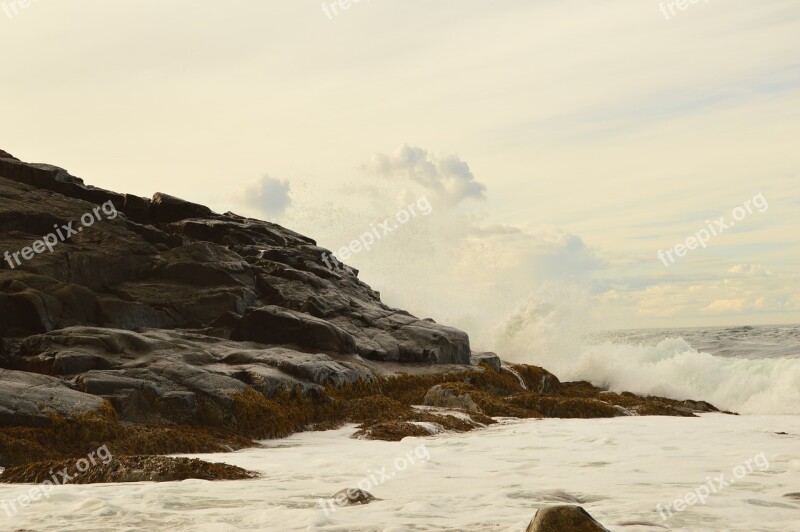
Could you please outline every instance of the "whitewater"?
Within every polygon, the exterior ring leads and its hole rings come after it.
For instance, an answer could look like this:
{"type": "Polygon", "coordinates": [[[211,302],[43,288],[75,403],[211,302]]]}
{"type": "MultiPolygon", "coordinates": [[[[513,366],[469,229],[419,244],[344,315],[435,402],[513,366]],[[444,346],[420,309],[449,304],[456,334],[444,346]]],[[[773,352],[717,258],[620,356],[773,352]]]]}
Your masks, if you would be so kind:
{"type": "Polygon", "coordinates": [[[745,414],[800,415],[800,325],[789,325],[637,330],[592,332],[585,294],[575,288],[551,285],[535,293],[494,331],[491,343],[505,358],[518,362],[543,366],[564,381],[583,380],[615,392],[629,391],[637,394],[662,396],[682,400],[688,399],[708,401],[720,409],[745,414]]]}
{"type": "MultiPolygon", "coordinates": [[[[303,530],[317,531],[523,531],[539,507],[557,503],[580,504],[611,530],[638,532],[657,530],[708,531],[800,531],[800,500],[785,495],[800,492],[800,416],[738,416],[711,414],[696,418],[634,417],[591,420],[508,420],[496,426],[467,434],[444,434],[426,438],[407,438],[400,442],[352,440],[353,426],[332,431],[300,433],[282,440],[263,442],[265,447],[227,454],[199,455],[202,459],[225,462],[260,472],[262,477],[254,481],[146,483],[116,485],[64,486],[55,489],[50,500],[35,503],[1,525],[3,530],[69,531],[118,531],[161,530],[218,532],[303,530]],[[732,480],[735,468],[762,452],[768,463],[710,496],[705,502],[663,518],[656,506],[670,503],[721,474],[732,480]],[[391,477],[370,488],[380,500],[365,506],[346,507],[325,513],[319,500],[360,482],[385,466],[391,477]],[[423,444],[428,458],[395,469],[409,453],[416,453],[423,444]]],[[[21,495],[26,487],[0,485],[0,499],[21,495]]]]}

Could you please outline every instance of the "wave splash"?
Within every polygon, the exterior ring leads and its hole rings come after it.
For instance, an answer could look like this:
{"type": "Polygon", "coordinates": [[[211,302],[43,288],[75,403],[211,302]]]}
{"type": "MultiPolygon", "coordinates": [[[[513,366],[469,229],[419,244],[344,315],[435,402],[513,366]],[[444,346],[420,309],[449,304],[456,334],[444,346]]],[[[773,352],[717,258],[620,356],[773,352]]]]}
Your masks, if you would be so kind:
{"type": "Polygon", "coordinates": [[[800,414],[800,358],[736,358],[716,356],[694,348],[682,337],[666,338],[653,345],[594,342],[587,339],[589,319],[587,294],[577,287],[546,285],[536,293],[496,330],[496,347],[509,360],[543,366],[563,380],[584,380],[616,392],[628,391],[640,394],[656,395],[677,399],[705,400],[719,408],[745,414],[800,414]]]}

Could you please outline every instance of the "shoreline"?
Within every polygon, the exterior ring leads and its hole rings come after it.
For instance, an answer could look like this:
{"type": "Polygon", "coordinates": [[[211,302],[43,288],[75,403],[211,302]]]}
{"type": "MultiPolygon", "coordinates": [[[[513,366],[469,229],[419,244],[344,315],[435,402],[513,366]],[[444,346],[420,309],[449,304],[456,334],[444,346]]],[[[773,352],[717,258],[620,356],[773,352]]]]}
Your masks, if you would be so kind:
{"type": "MultiPolygon", "coordinates": [[[[146,529],[152,512],[170,520],[177,528],[197,530],[222,525],[261,529],[305,529],[392,530],[422,524],[433,530],[523,530],[537,509],[558,504],[578,504],[609,529],[642,532],[660,524],[684,530],[792,530],[791,523],[800,505],[786,494],[798,491],[796,484],[800,416],[760,415],[738,417],[705,413],[696,418],[656,417],[556,420],[507,420],[477,432],[408,439],[395,443],[350,439],[357,426],[351,425],[331,431],[307,432],[264,442],[268,447],[221,454],[180,456],[219,462],[259,472],[259,479],[211,483],[201,481],[65,486],[49,501],[48,519],[56,520],[86,499],[94,510],[74,516],[78,523],[91,528],[102,508],[115,507],[120,513],[106,521],[110,527],[123,522],[146,529]],[[749,457],[763,451],[769,460],[769,470],[757,471],[711,496],[704,505],[697,504],[662,522],[655,505],[669,503],[706,482],[706,476],[728,475],[749,457]],[[371,476],[379,481],[370,491],[381,501],[324,514],[318,500],[371,476]],[[386,474],[393,473],[395,461],[424,444],[431,459],[420,459],[383,481],[374,472],[387,465],[386,474]],[[142,498],[145,505],[123,503],[142,498]],[[505,453],[491,452],[500,447],[505,453]]],[[[35,510],[30,514],[21,513],[12,525],[34,529],[35,510]]],[[[21,487],[0,484],[0,499],[9,497],[21,487]]]]}

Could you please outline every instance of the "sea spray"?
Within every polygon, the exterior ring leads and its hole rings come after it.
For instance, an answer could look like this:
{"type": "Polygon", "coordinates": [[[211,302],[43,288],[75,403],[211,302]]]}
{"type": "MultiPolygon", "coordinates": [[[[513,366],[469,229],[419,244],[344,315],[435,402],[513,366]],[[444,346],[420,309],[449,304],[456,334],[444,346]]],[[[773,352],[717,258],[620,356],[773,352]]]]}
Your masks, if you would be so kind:
{"type": "Polygon", "coordinates": [[[653,345],[614,343],[588,340],[590,307],[588,294],[575,285],[548,283],[535,293],[496,329],[496,350],[507,360],[541,366],[553,372],[562,380],[585,380],[617,392],[628,391],[639,394],[664,396],[675,399],[705,400],[722,409],[745,414],[800,414],[800,357],[738,358],[717,356],[695,349],[683,337],[666,338],[653,345]]]}

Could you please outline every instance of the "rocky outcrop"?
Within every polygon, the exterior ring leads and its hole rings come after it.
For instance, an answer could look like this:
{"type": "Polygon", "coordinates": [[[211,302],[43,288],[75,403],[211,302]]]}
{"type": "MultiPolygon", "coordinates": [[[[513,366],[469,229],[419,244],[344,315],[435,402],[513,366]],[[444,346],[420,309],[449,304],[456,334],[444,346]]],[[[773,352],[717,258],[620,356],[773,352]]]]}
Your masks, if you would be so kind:
{"type": "Polygon", "coordinates": [[[559,505],[539,509],[527,529],[528,532],[610,532],[598,522],[585,510],[581,507],[569,505],[559,505]]]}
{"type": "Polygon", "coordinates": [[[255,478],[256,474],[235,466],[221,463],[211,463],[195,459],[158,456],[124,456],[100,462],[95,458],[91,463],[88,459],[40,462],[8,468],[0,474],[0,483],[26,483],[37,484],[54,479],[60,482],[66,478],[68,484],[147,482],[170,482],[190,479],[213,480],[243,480],[255,478]],[[66,471],[66,476],[54,476],[55,471],[66,471]]]}
{"type": "Polygon", "coordinates": [[[0,246],[11,253],[24,249],[64,224],[82,231],[24,262],[17,256],[3,262],[0,295],[0,336],[19,337],[77,325],[129,329],[205,329],[212,335],[342,354],[355,354],[379,361],[469,364],[469,339],[464,333],[383,305],[377,293],[358,280],[356,271],[348,268],[329,270],[321,259],[330,252],[315,245],[314,241],[276,225],[227,213],[220,215],[203,206],[159,193],[149,200],[92,188],[62,169],[47,165],[30,165],[11,158],[0,158],[0,246]],[[91,227],[81,227],[81,217],[99,207],[91,227]]]}
{"type": "Polygon", "coordinates": [[[358,279],[358,271],[339,264],[331,269],[322,258],[330,253],[307,237],[271,223],[224,213],[159,192],[151,199],[95,188],[58,166],[25,163],[0,150],[0,282],[0,466],[72,456],[106,443],[118,455],[213,451],[239,448],[257,438],[280,437],[302,429],[331,427],[348,421],[360,424],[358,437],[393,440],[445,430],[464,431],[494,423],[490,416],[545,417],[595,417],[609,415],[687,415],[713,407],[704,403],[678,402],[620,394],[606,394],[586,383],[563,383],[540,367],[504,364],[495,353],[472,353],[466,333],[385,305],[377,293],[358,279]]]}

